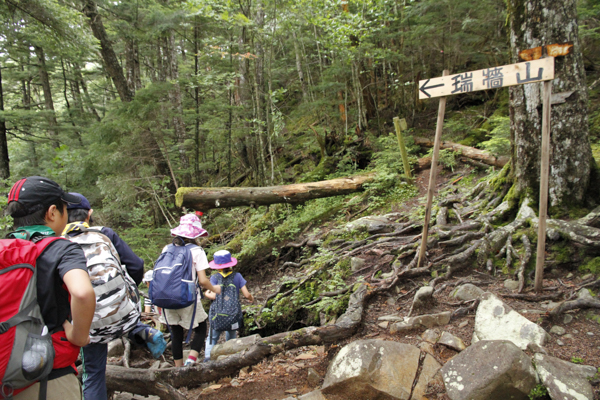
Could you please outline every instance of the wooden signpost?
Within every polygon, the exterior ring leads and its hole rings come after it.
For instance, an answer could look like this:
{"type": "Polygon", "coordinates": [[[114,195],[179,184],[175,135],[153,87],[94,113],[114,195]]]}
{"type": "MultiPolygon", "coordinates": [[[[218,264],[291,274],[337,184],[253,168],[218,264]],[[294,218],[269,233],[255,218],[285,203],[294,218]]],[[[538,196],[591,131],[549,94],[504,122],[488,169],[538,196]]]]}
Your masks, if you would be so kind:
{"type": "Polygon", "coordinates": [[[401,131],[406,130],[407,128],[407,124],[405,119],[399,119],[398,117],[394,117],[393,120],[395,128],[400,149],[404,168],[407,178],[412,178],[406,149],[401,131]]]}
{"type": "Polygon", "coordinates": [[[545,247],[545,233],[547,212],[549,157],[550,119],[551,91],[551,81],[554,77],[554,57],[536,59],[532,57],[531,61],[467,72],[459,74],[450,75],[445,70],[442,77],[419,81],[419,99],[426,99],[436,97],[440,97],[437,125],[427,197],[427,201],[423,231],[417,267],[421,267],[425,256],[427,241],[429,221],[431,217],[432,203],[437,171],[437,165],[445,110],[446,96],[470,92],[544,81],[542,128],[542,155],[541,166],[538,240],[536,266],[535,290],[539,291],[542,287],[543,270],[545,247]]]}

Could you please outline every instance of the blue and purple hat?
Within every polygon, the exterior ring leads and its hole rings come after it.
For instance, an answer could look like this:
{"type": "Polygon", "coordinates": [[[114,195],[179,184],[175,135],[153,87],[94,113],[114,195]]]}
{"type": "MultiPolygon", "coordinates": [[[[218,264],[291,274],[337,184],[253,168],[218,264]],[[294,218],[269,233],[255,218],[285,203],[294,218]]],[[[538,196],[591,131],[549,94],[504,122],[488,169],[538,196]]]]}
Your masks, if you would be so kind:
{"type": "Polygon", "coordinates": [[[213,256],[213,261],[209,262],[209,267],[212,269],[223,269],[235,266],[237,263],[237,259],[231,256],[230,252],[226,250],[220,250],[215,252],[213,256]]]}

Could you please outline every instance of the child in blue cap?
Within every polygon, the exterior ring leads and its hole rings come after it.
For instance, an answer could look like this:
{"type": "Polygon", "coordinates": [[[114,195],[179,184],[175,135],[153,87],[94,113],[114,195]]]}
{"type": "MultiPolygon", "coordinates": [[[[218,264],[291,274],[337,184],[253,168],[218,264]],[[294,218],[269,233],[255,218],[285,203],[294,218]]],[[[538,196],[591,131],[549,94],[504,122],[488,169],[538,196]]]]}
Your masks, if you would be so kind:
{"type": "Polygon", "coordinates": [[[242,312],[239,300],[239,290],[249,302],[254,302],[254,298],[248,290],[246,286],[247,282],[238,271],[234,273],[232,269],[237,263],[237,259],[231,256],[230,252],[226,250],[221,250],[214,253],[213,260],[209,263],[209,267],[218,271],[211,276],[210,280],[213,285],[221,285],[221,295],[207,290],[204,295],[209,299],[214,300],[211,304],[209,313],[210,331],[205,348],[205,357],[204,362],[210,360],[210,354],[213,347],[217,343],[222,332],[226,332],[226,341],[237,337],[237,330],[242,319],[242,312]],[[223,318],[223,314],[230,314],[230,318],[227,317],[223,318]]]}

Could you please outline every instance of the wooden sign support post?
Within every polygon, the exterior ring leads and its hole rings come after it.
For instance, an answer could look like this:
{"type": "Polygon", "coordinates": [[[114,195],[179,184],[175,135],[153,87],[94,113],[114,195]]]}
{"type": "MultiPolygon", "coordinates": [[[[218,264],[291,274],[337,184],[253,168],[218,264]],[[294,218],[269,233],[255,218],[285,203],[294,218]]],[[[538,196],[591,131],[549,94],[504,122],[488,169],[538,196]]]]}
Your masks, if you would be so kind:
{"type": "MultiPolygon", "coordinates": [[[[544,82],[542,129],[542,156],[540,186],[540,207],[535,287],[536,291],[541,290],[542,286],[545,245],[545,237],[548,191],[549,157],[550,123],[551,89],[551,81],[554,77],[554,57],[539,58],[533,57],[525,62],[477,70],[449,76],[448,71],[444,71],[443,76],[419,81],[419,99],[440,97],[437,125],[427,197],[427,202],[420,250],[417,267],[422,267],[425,256],[427,244],[428,228],[431,217],[433,195],[436,178],[446,100],[446,96],[457,94],[539,82],[544,82]]],[[[565,93],[566,98],[569,94],[565,93]]]]}
{"type": "Polygon", "coordinates": [[[546,225],[547,213],[549,170],[550,131],[551,111],[551,101],[552,81],[548,80],[543,82],[543,104],[542,127],[541,159],[540,182],[539,217],[535,278],[534,288],[537,293],[541,292],[543,287],[543,273],[545,257],[546,225]]]}
{"type": "MultiPolygon", "coordinates": [[[[422,237],[417,267],[419,269],[422,265],[427,247],[428,227],[431,216],[433,197],[436,185],[435,184],[437,176],[437,167],[444,119],[446,103],[446,96],[440,97],[439,104],[435,138],[432,159],[428,189],[427,194],[427,202],[426,206],[422,237]]],[[[448,70],[443,70],[443,76],[450,75],[448,70]]]]}
{"type": "Polygon", "coordinates": [[[401,131],[407,129],[407,125],[405,119],[400,120],[398,117],[394,117],[393,120],[397,136],[402,158],[405,174],[408,178],[412,178],[409,164],[408,157],[403,138],[401,131]]]}

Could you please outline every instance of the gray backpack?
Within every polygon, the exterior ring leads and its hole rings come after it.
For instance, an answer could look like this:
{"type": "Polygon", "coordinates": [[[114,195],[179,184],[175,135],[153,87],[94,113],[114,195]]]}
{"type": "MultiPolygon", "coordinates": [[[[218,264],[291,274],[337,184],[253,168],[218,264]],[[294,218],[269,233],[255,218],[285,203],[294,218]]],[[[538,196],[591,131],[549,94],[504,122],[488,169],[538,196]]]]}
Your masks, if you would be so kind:
{"type": "Polygon", "coordinates": [[[87,259],[87,268],[96,297],[96,307],[90,330],[91,343],[107,343],[130,332],[140,320],[139,295],[136,284],[128,274],[125,268],[121,265],[119,255],[111,241],[107,236],[101,233],[102,226],[86,228],[81,222],[67,225],[68,233],[76,232],[75,236],[65,236],[70,240],[79,244],[82,248],[87,259]]]}
{"type": "Polygon", "coordinates": [[[238,273],[232,273],[224,278],[220,273],[216,273],[216,278],[218,282],[217,284],[221,286],[221,294],[217,294],[215,299],[211,304],[209,314],[211,330],[226,331],[236,330],[240,327],[240,323],[243,317],[241,305],[239,299],[239,289],[233,283],[234,276],[238,273]]]}

